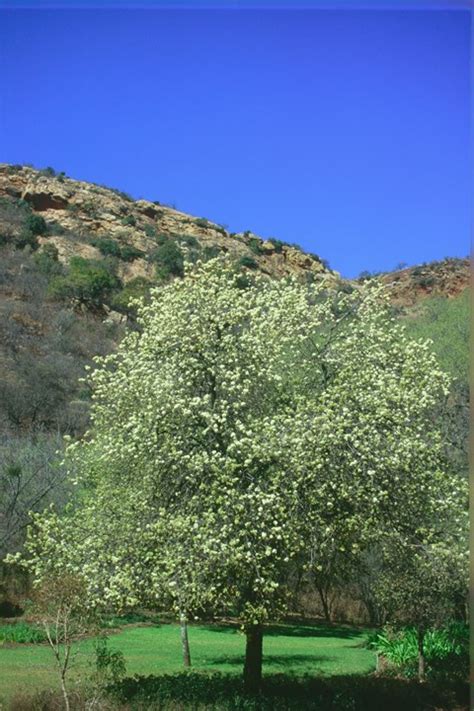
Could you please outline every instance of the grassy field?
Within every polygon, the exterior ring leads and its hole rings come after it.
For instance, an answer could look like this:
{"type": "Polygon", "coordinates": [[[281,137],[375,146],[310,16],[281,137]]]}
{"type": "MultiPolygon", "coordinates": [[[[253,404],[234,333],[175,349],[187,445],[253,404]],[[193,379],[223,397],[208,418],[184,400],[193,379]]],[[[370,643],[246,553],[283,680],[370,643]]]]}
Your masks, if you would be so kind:
{"type": "MultiPolygon", "coordinates": [[[[375,654],[364,648],[365,632],[345,626],[282,625],[268,627],[264,640],[264,674],[282,673],[293,675],[313,675],[364,674],[375,669],[375,654]]],[[[109,637],[109,648],[123,651],[126,661],[127,675],[172,673],[182,671],[181,649],[178,625],[164,624],[155,626],[141,626],[127,627],[109,637]]],[[[57,685],[51,650],[44,644],[28,645],[3,645],[0,649],[0,697],[6,700],[18,690],[31,691],[57,685]]],[[[242,670],[245,637],[237,630],[228,626],[193,625],[190,629],[190,645],[194,670],[217,671],[240,674],[242,670]]],[[[80,646],[73,676],[86,673],[93,660],[93,640],[86,640],[80,646]]]]}

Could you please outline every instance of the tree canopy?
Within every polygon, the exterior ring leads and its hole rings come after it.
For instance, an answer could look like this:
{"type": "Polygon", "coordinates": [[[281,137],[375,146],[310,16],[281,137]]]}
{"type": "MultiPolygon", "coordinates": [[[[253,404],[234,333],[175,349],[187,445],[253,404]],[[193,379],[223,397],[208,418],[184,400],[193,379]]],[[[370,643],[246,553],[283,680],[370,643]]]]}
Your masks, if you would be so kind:
{"type": "Polygon", "coordinates": [[[381,287],[368,284],[350,294],[332,293],[325,284],[303,285],[294,280],[272,281],[256,275],[243,287],[241,276],[224,259],[215,259],[190,269],[185,278],[152,291],[150,303],[138,306],[138,330],[128,333],[114,354],[99,359],[88,380],[93,392],[92,427],[83,439],[69,445],[65,464],[74,472],[77,494],[64,516],[50,512],[38,517],[28,545],[30,566],[39,580],[52,573],[74,573],[84,579],[91,606],[105,603],[118,608],[140,604],[171,605],[181,615],[227,611],[240,619],[247,634],[246,678],[250,686],[259,682],[262,656],[262,624],[284,611],[296,561],[303,571],[322,568],[335,545],[350,556],[391,532],[427,545],[437,508],[449,505],[451,484],[442,467],[440,430],[432,414],[447,391],[447,379],[437,366],[427,342],[412,342],[391,315],[381,287]]]}

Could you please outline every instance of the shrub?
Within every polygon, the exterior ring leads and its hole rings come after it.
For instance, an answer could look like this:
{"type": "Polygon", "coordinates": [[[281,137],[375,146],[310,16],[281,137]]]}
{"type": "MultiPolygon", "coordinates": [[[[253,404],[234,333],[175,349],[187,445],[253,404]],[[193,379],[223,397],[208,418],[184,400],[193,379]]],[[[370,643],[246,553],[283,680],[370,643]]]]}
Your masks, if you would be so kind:
{"type": "Polygon", "coordinates": [[[205,218],[196,218],[194,221],[195,225],[201,228],[207,228],[211,226],[210,222],[205,218]]]}
{"type": "Polygon", "coordinates": [[[203,259],[204,261],[208,261],[219,256],[221,252],[221,250],[218,246],[212,245],[208,246],[205,246],[202,253],[203,259]]]}
{"type": "Polygon", "coordinates": [[[79,257],[73,257],[70,262],[68,275],[57,277],[51,281],[48,290],[49,295],[53,298],[64,299],[74,299],[88,305],[98,305],[108,297],[109,293],[120,286],[120,281],[103,263],[79,257]]]}
{"type": "Polygon", "coordinates": [[[33,625],[22,621],[11,624],[4,624],[0,625],[0,642],[23,644],[36,643],[46,641],[46,635],[43,629],[37,625],[33,625]]]}
{"type": "Polygon", "coordinates": [[[275,251],[275,252],[280,253],[282,252],[282,249],[285,244],[282,240],[279,240],[274,238],[270,238],[269,241],[273,244],[275,251]]]}
{"type": "Polygon", "coordinates": [[[155,238],[157,233],[156,232],[156,228],[149,224],[144,225],[144,231],[147,237],[151,238],[155,238]]]}
{"type": "Polygon", "coordinates": [[[40,272],[48,276],[58,275],[62,273],[62,266],[58,260],[58,250],[53,244],[47,243],[42,247],[41,251],[34,255],[34,260],[40,272]]]}
{"type": "Polygon", "coordinates": [[[152,709],[163,711],[173,711],[188,709],[231,711],[338,711],[398,711],[425,711],[436,708],[457,710],[468,702],[468,684],[450,683],[439,685],[433,683],[423,684],[398,679],[369,676],[340,675],[326,678],[321,676],[297,678],[282,674],[264,677],[261,693],[256,696],[244,694],[240,678],[229,674],[188,672],[174,675],[150,676],[137,676],[125,678],[109,687],[117,703],[131,702],[131,708],[152,709]]]}
{"type": "Polygon", "coordinates": [[[184,272],[184,263],[183,254],[180,248],[174,241],[167,239],[152,253],[152,259],[156,264],[156,274],[158,278],[163,280],[167,279],[171,276],[183,276],[184,272]]]}
{"type": "Polygon", "coordinates": [[[53,235],[62,235],[66,233],[66,231],[64,227],[59,223],[54,220],[49,222],[47,226],[47,230],[48,234],[53,235]]]}
{"type": "Polygon", "coordinates": [[[248,243],[248,244],[249,249],[256,255],[260,255],[262,251],[261,246],[261,241],[257,238],[251,238],[248,243]]]}
{"type": "Polygon", "coordinates": [[[128,215],[122,219],[121,222],[123,225],[130,226],[136,226],[136,218],[132,215],[128,215]]]}
{"type": "MultiPolygon", "coordinates": [[[[49,177],[55,177],[56,175],[56,170],[49,166],[45,168],[44,168],[39,171],[40,174],[49,177]]],[[[64,175],[64,173],[61,174],[64,175]]]]}
{"type": "Polygon", "coordinates": [[[187,247],[196,249],[200,247],[200,243],[196,237],[192,235],[181,234],[173,235],[173,238],[181,243],[184,243],[187,247]]]}
{"type": "Polygon", "coordinates": [[[132,300],[145,298],[149,292],[150,288],[152,287],[152,283],[144,277],[136,277],[128,282],[122,290],[113,296],[111,303],[112,307],[121,312],[131,315],[135,313],[135,308],[131,303],[132,300]]]}
{"type": "Polygon", "coordinates": [[[137,248],[132,245],[125,245],[120,248],[120,258],[125,261],[132,261],[136,259],[144,256],[144,254],[141,250],[137,248]]]}
{"type": "Polygon", "coordinates": [[[39,248],[39,243],[36,236],[31,231],[27,229],[22,229],[20,234],[15,237],[14,242],[15,247],[19,249],[23,249],[28,246],[33,251],[39,248]]]}
{"type": "Polygon", "coordinates": [[[250,269],[257,269],[258,267],[257,263],[251,256],[245,255],[238,260],[238,264],[240,267],[244,267],[250,269]]]}
{"type": "Polygon", "coordinates": [[[24,224],[25,228],[30,231],[34,235],[45,235],[48,229],[47,224],[43,217],[35,214],[31,214],[27,216],[24,224]]]}
{"type": "MultiPolygon", "coordinates": [[[[427,666],[427,675],[434,677],[454,677],[467,678],[468,672],[468,661],[469,631],[466,624],[458,622],[452,622],[444,628],[427,631],[424,640],[424,649],[427,666]]],[[[396,631],[387,626],[383,632],[372,635],[369,641],[369,646],[384,656],[398,672],[402,672],[407,677],[417,676],[418,650],[417,633],[414,628],[409,627],[396,631]]]]}
{"type": "MultiPolygon", "coordinates": [[[[276,253],[281,253],[284,246],[293,248],[301,251],[300,245],[273,238],[268,239],[274,245],[276,253]]],[[[317,255],[313,255],[318,259],[317,255]]]]}
{"type": "Polygon", "coordinates": [[[92,245],[96,247],[104,256],[111,256],[120,257],[120,246],[116,240],[108,238],[100,238],[91,240],[92,245]]]}

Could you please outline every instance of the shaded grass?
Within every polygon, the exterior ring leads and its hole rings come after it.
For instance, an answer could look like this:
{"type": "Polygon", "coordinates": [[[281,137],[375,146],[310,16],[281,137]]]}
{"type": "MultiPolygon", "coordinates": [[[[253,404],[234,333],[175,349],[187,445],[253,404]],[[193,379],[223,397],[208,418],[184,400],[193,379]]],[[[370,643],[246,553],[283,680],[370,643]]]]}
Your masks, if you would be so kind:
{"type": "Polygon", "coordinates": [[[194,711],[325,711],[468,711],[468,684],[458,682],[438,684],[421,684],[416,681],[361,675],[341,675],[329,677],[309,677],[303,678],[275,675],[264,677],[261,694],[251,697],[244,694],[241,679],[234,676],[218,674],[209,675],[189,673],[170,676],[151,676],[125,680],[115,687],[115,698],[119,704],[129,701],[131,710],[194,711]]]}

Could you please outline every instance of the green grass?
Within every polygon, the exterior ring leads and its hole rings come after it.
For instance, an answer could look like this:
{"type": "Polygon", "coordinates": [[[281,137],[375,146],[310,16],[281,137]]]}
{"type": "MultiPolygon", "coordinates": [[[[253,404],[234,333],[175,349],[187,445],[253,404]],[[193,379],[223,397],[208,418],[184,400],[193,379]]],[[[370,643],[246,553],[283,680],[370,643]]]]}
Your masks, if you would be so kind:
{"type": "MultiPolygon", "coordinates": [[[[268,627],[264,640],[264,674],[283,673],[296,676],[308,674],[315,675],[364,674],[374,670],[375,654],[363,647],[367,634],[354,628],[339,626],[281,625],[268,627]]],[[[180,636],[178,625],[165,624],[161,625],[129,627],[109,637],[109,648],[121,650],[124,654],[127,668],[127,676],[174,673],[182,671],[180,636]]],[[[28,691],[57,686],[51,651],[45,644],[0,646],[0,697],[8,698],[19,690],[28,691]]],[[[193,668],[198,670],[240,674],[242,670],[245,638],[236,628],[222,625],[192,625],[189,633],[193,668]]],[[[82,642],[74,671],[76,676],[87,671],[89,663],[93,661],[93,639],[82,642]]]]}

